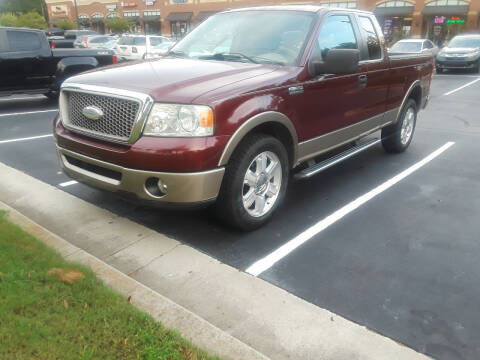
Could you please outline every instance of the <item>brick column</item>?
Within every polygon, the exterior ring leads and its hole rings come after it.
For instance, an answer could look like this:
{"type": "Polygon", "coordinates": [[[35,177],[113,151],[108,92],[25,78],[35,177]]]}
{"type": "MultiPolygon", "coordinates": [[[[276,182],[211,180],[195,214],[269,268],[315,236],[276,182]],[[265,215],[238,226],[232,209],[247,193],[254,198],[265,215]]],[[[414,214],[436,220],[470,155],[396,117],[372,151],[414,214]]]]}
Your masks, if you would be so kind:
{"type": "Polygon", "coordinates": [[[478,10],[474,11],[470,11],[468,12],[467,21],[467,27],[466,25],[467,30],[478,30],[479,28],[479,15],[478,10]]]}
{"type": "Polygon", "coordinates": [[[414,11],[412,18],[411,36],[415,38],[419,38],[422,36],[423,24],[423,16],[421,12],[419,11],[414,11]]]}

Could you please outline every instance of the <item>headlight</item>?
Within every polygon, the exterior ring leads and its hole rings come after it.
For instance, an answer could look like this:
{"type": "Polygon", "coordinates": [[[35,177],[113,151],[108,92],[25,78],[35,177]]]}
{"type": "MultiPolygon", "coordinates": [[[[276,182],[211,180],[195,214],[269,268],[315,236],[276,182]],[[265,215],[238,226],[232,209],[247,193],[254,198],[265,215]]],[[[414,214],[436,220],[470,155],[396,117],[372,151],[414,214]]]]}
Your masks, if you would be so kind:
{"type": "Polygon", "coordinates": [[[213,136],[214,126],[213,112],[211,108],[207,106],[196,105],[166,104],[157,103],[153,106],[144,129],[143,135],[167,137],[192,137],[213,136]]]}
{"type": "Polygon", "coordinates": [[[466,54],[467,59],[470,60],[474,60],[480,56],[480,53],[478,52],[474,52],[466,54]]]}

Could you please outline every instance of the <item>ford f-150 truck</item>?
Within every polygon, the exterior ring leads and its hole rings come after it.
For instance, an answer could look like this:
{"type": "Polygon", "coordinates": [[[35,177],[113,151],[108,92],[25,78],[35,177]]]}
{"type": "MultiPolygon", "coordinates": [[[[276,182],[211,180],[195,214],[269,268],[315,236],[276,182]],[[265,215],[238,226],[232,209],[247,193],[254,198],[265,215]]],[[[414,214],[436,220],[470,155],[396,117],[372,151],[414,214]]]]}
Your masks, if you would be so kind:
{"type": "Polygon", "coordinates": [[[57,98],[61,84],[67,77],[102,66],[116,63],[116,56],[112,50],[51,49],[47,37],[43,31],[25,28],[16,28],[0,27],[0,96],[6,96],[19,93],[42,94],[52,98],[57,98]]]}
{"type": "Polygon", "coordinates": [[[387,152],[402,152],[408,147],[413,137],[418,111],[426,105],[434,65],[431,55],[388,55],[380,27],[370,12],[305,5],[286,5],[231,10],[212,16],[184,38],[162,59],[91,72],[70,78],[62,85],[59,115],[54,124],[58,155],[65,173],[76,180],[97,188],[134,196],[139,199],[165,205],[189,205],[211,203],[219,217],[237,228],[251,230],[264,224],[281,204],[291,177],[306,178],[371,145],[371,141],[361,143],[332,158],[317,162],[317,158],[381,129],[381,141],[387,152]]]}

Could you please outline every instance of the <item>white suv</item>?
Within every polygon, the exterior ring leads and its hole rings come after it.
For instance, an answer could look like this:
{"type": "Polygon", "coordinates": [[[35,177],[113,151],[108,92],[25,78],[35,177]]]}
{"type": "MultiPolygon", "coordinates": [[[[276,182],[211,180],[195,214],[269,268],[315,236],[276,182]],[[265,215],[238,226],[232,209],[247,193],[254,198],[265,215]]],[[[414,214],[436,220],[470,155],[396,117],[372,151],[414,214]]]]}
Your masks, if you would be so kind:
{"type": "Polygon", "coordinates": [[[119,59],[124,60],[138,60],[145,59],[146,54],[150,48],[160,44],[164,42],[171,42],[168,38],[162,36],[146,35],[124,35],[118,40],[117,46],[115,50],[119,59]]]}

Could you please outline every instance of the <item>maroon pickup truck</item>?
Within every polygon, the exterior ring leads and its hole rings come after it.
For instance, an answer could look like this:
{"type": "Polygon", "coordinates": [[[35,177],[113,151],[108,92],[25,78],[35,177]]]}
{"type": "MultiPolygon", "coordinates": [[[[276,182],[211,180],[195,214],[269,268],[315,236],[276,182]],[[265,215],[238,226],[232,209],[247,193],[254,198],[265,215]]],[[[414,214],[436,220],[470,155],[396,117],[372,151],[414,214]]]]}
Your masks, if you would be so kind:
{"type": "Polygon", "coordinates": [[[402,152],[408,147],[413,137],[418,111],[427,105],[434,60],[428,55],[389,55],[379,26],[371,13],[353,10],[325,8],[320,6],[299,5],[248,8],[228,11],[212,16],[184,38],[162,59],[101,69],[70,78],[62,86],[59,115],[54,126],[60,161],[65,173],[76,180],[100,189],[131,195],[138,199],[166,205],[185,205],[212,204],[218,216],[237,228],[250,231],[266,222],[282,202],[290,179],[308,177],[372,145],[372,141],[360,143],[338,154],[338,149],[381,129],[381,142],[387,152],[402,152]],[[337,155],[325,160],[326,155],[336,149],[337,155]],[[323,162],[316,161],[321,154],[323,162]]]}

